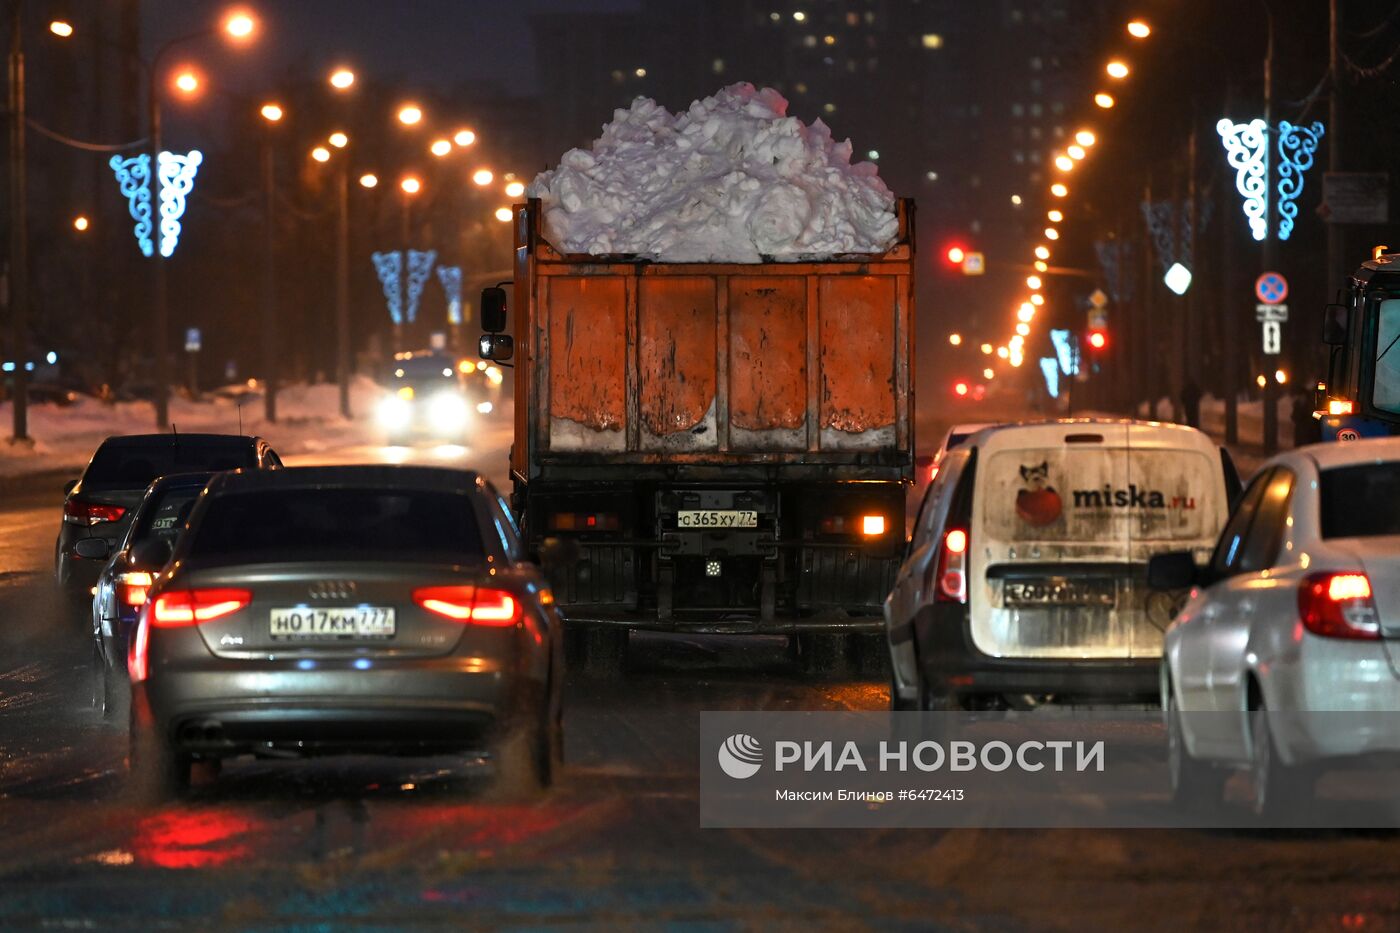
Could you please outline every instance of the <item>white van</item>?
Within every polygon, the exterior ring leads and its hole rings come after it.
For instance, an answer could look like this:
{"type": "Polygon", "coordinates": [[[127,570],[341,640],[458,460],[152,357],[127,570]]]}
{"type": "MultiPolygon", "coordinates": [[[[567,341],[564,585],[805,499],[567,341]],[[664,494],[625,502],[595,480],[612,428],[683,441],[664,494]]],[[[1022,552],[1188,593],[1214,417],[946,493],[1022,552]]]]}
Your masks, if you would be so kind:
{"type": "Polygon", "coordinates": [[[1202,432],[1184,426],[1121,420],[1063,420],[989,428],[949,453],[924,500],[907,556],[884,607],[892,659],[892,703],[895,709],[983,708],[1048,700],[1150,700],[1156,696],[1163,637],[1175,607],[1169,594],[1153,594],[1146,586],[1146,565],[1152,554],[1189,549],[1207,559],[1240,484],[1227,453],[1202,432]]]}

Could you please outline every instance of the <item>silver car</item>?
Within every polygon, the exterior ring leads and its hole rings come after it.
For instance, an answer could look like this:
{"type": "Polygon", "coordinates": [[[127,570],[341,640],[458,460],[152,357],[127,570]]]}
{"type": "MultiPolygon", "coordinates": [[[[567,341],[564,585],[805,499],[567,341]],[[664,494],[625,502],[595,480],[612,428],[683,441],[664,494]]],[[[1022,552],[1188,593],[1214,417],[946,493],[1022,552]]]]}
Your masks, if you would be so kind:
{"type": "Polygon", "coordinates": [[[1274,458],[1261,467],[1236,505],[1208,564],[1198,569],[1186,553],[1161,555],[1149,567],[1149,583],[1159,590],[1190,591],[1190,597],[1166,634],[1161,693],[1168,723],[1172,786],[1178,799],[1199,803],[1218,800],[1231,768],[1253,771],[1253,807],[1262,815],[1286,813],[1308,799],[1322,770],[1364,763],[1365,756],[1400,751],[1400,619],[1400,439],[1307,446],[1274,458]]]}
{"type": "Polygon", "coordinates": [[[127,657],[132,680],[130,776],[139,794],[157,797],[178,791],[189,779],[192,762],[248,755],[284,757],[345,752],[408,754],[486,752],[495,762],[498,783],[507,793],[534,793],[549,784],[560,755],[561,620],[539,572],[526,560],[504,502],[487,481],[471,472],[415,467],[336,467],[222,474],[213,478],[195,506],[163,572],[148,593],[127,657]]]}

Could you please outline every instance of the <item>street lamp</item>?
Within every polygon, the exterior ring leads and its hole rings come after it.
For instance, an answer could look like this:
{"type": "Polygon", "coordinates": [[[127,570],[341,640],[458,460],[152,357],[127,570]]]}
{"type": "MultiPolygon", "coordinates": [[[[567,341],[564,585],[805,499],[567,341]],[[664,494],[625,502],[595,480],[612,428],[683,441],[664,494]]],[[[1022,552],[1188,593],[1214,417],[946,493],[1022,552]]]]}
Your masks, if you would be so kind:
{"type": "Polygon", "coordinates": [[[265,120],[270,123],[276,123],[282,120],[284,116],[284,111],[282,107],[275,103],[269,103],[262,106],[260,113],[265,120]]]}
{"type": "Polygon", "coordinates": [[[74,33],[74,27],[68,22],[64,20],[55,20],[49,23],[49,31],[54,35],[61,38],[70,38],[74,33]]]}
{"type": "Polygon", "coordinates": [[[378,176],[373,173],[364,173],[359,179],[359,184],[366,189],[374,189],[379,183],[378,176]]]}
{"type": "Polygon", "coordinates": [[[224,30],[229,37],[236,41],[244,41],[252,38],[257,26],[256,20],[245,10],[234,10],[227,15],[223,24],[224,30]]]}
{"type": "Polygon", "coordinates": [[[192,96],[200,90],[201,82],[198,74],[192,68],[185,68],[176,74],[172,82],[173,88],[186,97],[192,96]]]}
{"type": "Polygon", "coordinates": [[[1094,133],[1087,129],[1081,129],[1075,135],[1075,139],[1078,144],[1086,148],[1091,147],[1097,142],[1096,137],[1094,133]]]}
{"type": "Polygon", "coordinates": [[[1129,75],[1130,71],[1128,65],[1124,62],[1120,60],[1111,60],[1105,67],[1105,71],[1110,78],[1117,80],[1125,79],[1129,75]]]}
{"type": "Polygon", "coordinates": [[[275,245],[276,224],[275,219],[275,156],[272,133],[274,128],[284,119],[285,113],[281,105],[270,101],[260,108],[265,130],[261,139],[261,163],[263,206],[262,307],[262,344],[264,396],[264,418],[269,423],[277,423],[277,395],[279,379],[278,355],[280,347],[278,336],[279,322],[276,308],[275,245]]]}
{"type": "Polygon", "coordinates": [[[1063,221],[1064,215],[1059,209],[1053,209],[1047,212],[1047,218],[1053,223],[1059,223],[1063,221]]]}
{"type": "Polygon", "coordinates": [[[325,163],[330,160],[331,154],[329,150],[323,146],[316,146],[311,152],[311,157],[316,161],[320,163],[325,163]]]}
{"type": "Polygon", "coordinates": [[[460,147],[465,147],[473,145],[476,140],[476,133],[469,129],[463,129],[458,131],[453,138],[453,142],[460,147]]]}
{"type": "Polygon", "coordinates": [[[439,158],[449,155],[452,151],[453,145],[451,141],[445,138],[436,140],[432,143],[429,150],[432,155],[439,158]]]}
{"type": "Polygon", "coordinates": [[[411,175],[407,175],[400,180],[400,189],[407,195],[412,196],[417,194],[421,191],[422,185],[421,180],[415,176],[411,175]]]}
{"type": "Polygon", "coordinates": [[[1074,168],[1075,162],[1069,155],[1058,155],[1054,160],[1055,165],[1061,172],[1069,172],[1074,168]]]}
{"type": "Polygon", "coordinates": [[[1111,95],[1105,92],[1098,92],[1094,98],[1094,103],[1099,107],[1103,109],[1110,109],[1115,106],[1115,100],[1111,95]]]}
{"type": "Polygon", "coordinates": [[[497,220],[503,222],[510,222],[514,216],[511,208],[503,206],[497,209],[494,215],[497,220]]]}
{"type": "Polygon", "coordinates": [[[423,113],[420,107],[412,104],[406,104],[400,108],[397,114],[397,118],[402,125],[411,126],[419,124],[423,118],[423,113]]]}
{"type": "Polygon", "coordinates": [[[1052,195],[1058,198],[1065,198],[1068,194],[1068,189],[1066,185],[1057,182],[1057,183],[1051,185],[1050,191],[1052,195]]]}
{"type": "Polygon", "coordinates": [[[83,215],[79,215],[73,219],[73,228],[80,233],[85,232],[89,229],[90,225],[89,219],[83,215]]]}
{"type": "Polygon", "coordinates": [[[473,182],[480,187],[484,187],[490,185],[494,179],[494,173],[488,169],[483,168],[475,171],[471,177],[473,182]]]}
{"type": "Polygon", "coordinates": [[[344,91],[352,87],[356,79],[355,74],[347,68],[338,68],[331,73],[328,80],[332,87],[339,91],[344,91]]]}
{"type": "Polygon", "coordinates": [[[950,334],[948,338],[949,343],[953,346],[960,346],[963,341],[961,334],[955,332],[950,334]]]}
{"type": "Polygon", "coordinates": [[[1144,39],[1151,35],[1151,27],[1145,22],[1141,20],[1133,20],[1127,24],[1126,29],[1130,36],[1139,39],[1144,39]]]}
{"type": "Polygon", "coordinates": [[[504,189],[507,196],[517,198],[521,196],[525,193],[526,187],[522,182],[514,181],[508,184],[504,189]]]}
{"type": "Polygon", "coordinates": [[[349,144],[349,138],[347,134],[338,131],[329,135],[328,140],[330,145],[338,149],[343,149],[349,144]]]}

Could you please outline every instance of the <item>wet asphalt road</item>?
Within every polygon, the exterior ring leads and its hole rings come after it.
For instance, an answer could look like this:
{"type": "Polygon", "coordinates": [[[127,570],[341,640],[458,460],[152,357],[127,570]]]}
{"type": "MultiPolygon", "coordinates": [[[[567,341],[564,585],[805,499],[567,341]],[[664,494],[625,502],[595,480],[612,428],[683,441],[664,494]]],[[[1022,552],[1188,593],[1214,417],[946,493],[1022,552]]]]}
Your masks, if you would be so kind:
{"type": "Polygon", "coordinates": [[[554,791],[532,806],[494,803],[485,792],[483,764],[449,759],[348,759],[233,763],[178,802],[138,808],[122,796],[124,732],[102,722],[89,706],[88,656],[81,623],[57,601],[49,578],[59,501],[56,491],[0,499],[0,927],[10,929],[382,929],[520,926],[849,927],[964,929],[1217,929],[1380,930],[1400,928],[1400,839],[1391,834],[1120,831],[706,831],[698,827],[696,714],[701,710],[883,708],[884,684],[869,680],[810,681],[777,640],[646,637],[635,642],[628,674],[616,682],[571,677],[566,694],[567,766],[554,791]]]}

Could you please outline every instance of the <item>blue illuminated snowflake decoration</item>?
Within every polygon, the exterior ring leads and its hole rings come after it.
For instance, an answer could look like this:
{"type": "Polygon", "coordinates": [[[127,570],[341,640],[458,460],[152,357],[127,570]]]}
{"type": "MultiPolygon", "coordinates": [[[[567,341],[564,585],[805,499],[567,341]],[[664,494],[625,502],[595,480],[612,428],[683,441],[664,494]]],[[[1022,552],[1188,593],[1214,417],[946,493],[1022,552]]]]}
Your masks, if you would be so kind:
{"type": "Polygon", "coordinates": [[[1218,122],[1217,130],[1226,149],[1228,162],[1236,171],[1236,187],[1244,200],[1243,209],[1255,240],[1262,241],[1268,236],[1268,204],[1269,194],[1267,188],[1268,162],[1268,127],[1264,120],[1256,119],[1246,124],[1236,124],[1227,118],[1218,122]]]}
{"type": "Polygon", "coordinates": [[[195,176],[203,160],[202,152],[193,150],[182,156],[166,151],[159,152],[157,163],[157,171],[159,182],[160,245],[159,250],[162,257],[168,258],[172,256],[178,244],[181,228],[180,221],[186,210],[188,197],[193,189],[195,176]]]}
{"type": "Polygon", "coordinates": [[[1048,393],[1051,398],[1059,398],[1060,365],[1055,357],[1044,357],[1039,360],[1041,370],[1045,380],[1048,393]]]}
{"type": "Polygon", "coordinates": [[[437,255],[435,250],[423,251],[409,250],[407,268],[407,319],[411,324],[415,321],[420,298],[425,284],[431,273],[437,255]]]}
{"type": "Polygon", "coordinates": [[[1067,376],[1077,375],[1079,371],[1079,355],[1077,343],[1069,329],[1052,329],[1050,333],[1052,344],[1056,351],[1058,364],[1062,373],[1067,376]]]}
{"type": "Polygon", "coordinates": [[[396,326],[403,323],[401,286],[403,267],[403,254],[398,251],[376,252],[371,256],[386,299],[391,320],[396,326]]]}
{"type": "Polygon", "coordinates": [[[130,215],[135,222],[134,233],[143,256],[152,257],[154,250],[152,237],[153,227],[150,182],[151,158],[147,153],[128,158],[116,155],[108,162],[115,174],[122,195],[128,202],[130,215]]]}
{"type": "Polygon", "coordinates": [[[1302,191],[1305,173],[1313,165],[1316,151],[1324,131],[1323,123],[1315,121],[1308,127],[1299,126],[1286,121],[1280,121],[1278,128],[1278,200],[1279,223],[1277,235],[1280,240],[1288,240],[1295,225],[1298,209],[1296,201],[1302,191]]]}
{"type": "Polygon", "coordinates": [[[462,270],[460,266],[438,266],[437,275],[446,296],[448,320],[451,325],[462,325],[462,270]]]}

